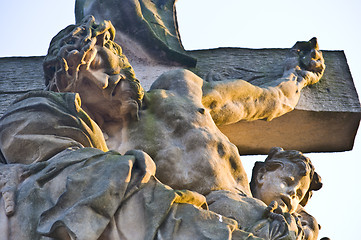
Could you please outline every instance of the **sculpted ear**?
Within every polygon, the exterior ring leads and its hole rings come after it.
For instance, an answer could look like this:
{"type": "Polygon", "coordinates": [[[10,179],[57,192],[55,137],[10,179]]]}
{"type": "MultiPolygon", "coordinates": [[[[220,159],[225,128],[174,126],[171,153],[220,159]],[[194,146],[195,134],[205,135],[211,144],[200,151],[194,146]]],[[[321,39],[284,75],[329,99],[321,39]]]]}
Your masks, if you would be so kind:
{"type": "Polygon", "coordinates": [[[265,180],[265,176],[266,170],[264,167],[261,167],[258,171],[257,175],[256,176],[256,183],[257,185],[261,185],[264,184],[265,180]]]}

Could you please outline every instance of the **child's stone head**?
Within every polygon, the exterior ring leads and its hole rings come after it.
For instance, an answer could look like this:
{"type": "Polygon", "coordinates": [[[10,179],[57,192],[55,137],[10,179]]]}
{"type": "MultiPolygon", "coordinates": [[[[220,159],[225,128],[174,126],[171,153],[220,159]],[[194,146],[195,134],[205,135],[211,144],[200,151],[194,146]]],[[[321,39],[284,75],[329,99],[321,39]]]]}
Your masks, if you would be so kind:
{"type": "Polygon", "coordinates": [[[294,213],[299,205],[305,206],[308,200],[311,196],[313,190],[319,190],[322,186],[321,179],[315,171],[310,159],[306,157],[299,151],[289,150],[284,151],[282,148],[272,148],[270,151],[268,156],[264,162],[256,162],[252,173],[252,177],[250,185],[253,196],[263,201],[268,205],[273,201],[276,201],[281,209],[285,212],[294,213]]]}

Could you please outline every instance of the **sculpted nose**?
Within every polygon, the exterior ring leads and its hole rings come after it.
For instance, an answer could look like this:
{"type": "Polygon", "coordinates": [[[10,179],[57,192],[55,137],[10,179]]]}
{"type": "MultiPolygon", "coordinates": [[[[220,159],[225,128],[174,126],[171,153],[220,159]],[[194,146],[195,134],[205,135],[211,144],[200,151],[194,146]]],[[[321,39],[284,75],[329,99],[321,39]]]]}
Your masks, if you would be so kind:
{"type": "Polygon", "coordinates": [[[109,85],[112,85],[113,86],[119,83],[120,80],[125,79],[125,76],[122,74],[115,74],[117,75],[113,75],[109,76],[109,85]]]}
{"type": "Polygon", "coordinates": [[[287,190],[287,194],[292,198],[294,198],[296,195],[296,191],[294,187],[289,187],[287,190]]]}

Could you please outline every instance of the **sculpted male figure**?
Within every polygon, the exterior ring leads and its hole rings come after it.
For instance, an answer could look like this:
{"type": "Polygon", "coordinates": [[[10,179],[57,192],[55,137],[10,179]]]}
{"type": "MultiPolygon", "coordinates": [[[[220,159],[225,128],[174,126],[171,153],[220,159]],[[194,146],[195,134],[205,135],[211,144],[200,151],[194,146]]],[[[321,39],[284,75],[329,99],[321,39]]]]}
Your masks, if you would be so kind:
{"type": "Polygon", "coordinates": [[[95,24],[93,19],[86,19],[81,26],[75,27],[72,31],[68,28],[57,35],[52,42],[44,66],[48,89],[54,91],[79,93],[82,100],[82,107],[108,136],[107,141],[109,148],[123,153],[130,149],[141,149],[148,153],[156,162],[158,170],[158,178],[172,187],[179,189],[191,189],[206,195],[210,190],[223,189],[250,193],[247,181],[235,146],[217,129],[216,124],[227,124],[241,120],[272,119],[292,110],[297,103],[302,88],[310,84],[316,83],[323,74],[324,66],[322,57],[315,39],[297,44],[292,50],[286,64],[284,74],[277,87],[260,88],[242,80],[222,82],[205,82],[194,74],[186,70],[178,70],[166,73],[154,82],[149,92],[145,94],[125,56],[121,54],[121,48],[111,40],[115,33],[108,21],[99,25],[95,24]],[[82,36],[84,30],[88,35],[97,34],[91,38],[82,36]],[[203,184],[197,184],[201,179],[203,184]]]}
{"type": "MultiPolygon", "coordinates": [[[[77,92],[82,100],[80,119],[86,126],[81,128],[87,131],[92,130],[97,133],[87,137],[100,135],[95,122],[104,133],[107,147],[123,154],[132,149],[139,149],[149,154],[156,164],[157,169],[156,176],[163,183],[175,189],[187,189],[206,195],[214,191],[219,190],[243,196],[251,196],[247,178],[238,154],[237,148],[219,131],[216,125],[236,122],[240,120],[272,119],[292,110],[297,103],[303,87],[317,82],[323,74],[324,66],[322,55],[318,48],[316,39],[312,39],[308,42],[298,42],[291,50],[287,60],[283,77],[277,80],[279,84],[273,87],[256,87],[242,80],[219,82],[206,82],[188,70],[178,70],[166,73],[154,82],[149,92],[145,93],[136,78],[132,68],[118,45],[114,41],[114,29],[110,22],[105,21],[97,24],[92,16],[76,26],[70,26],[63,30],[52,40],[44,65],[47,89],[56,92],[77,92]]],[[[0,139],[6,139],[7,144],[1,143],[1,150],[4,163],[25,164],[44,161],[58,152],[46,155],[37,154],[30,156],[21,152],[21,147],[16,146],[17,141],[24,138],[21,130],[7,138],[11,134],[2,129],[0,139]]],[[[84,144],[78,139],[76,144],[63,145],[69,147],[81,147],[85,146],[107,150],[102,140],[84,144]]],[[[12,206],[11,197],[6,202],[12,206]]],[[[59,97],[52,97],[56,103],[59,97]]],[[[10,114],[4,116],[3,123],[10,114]]],[[[76,109],[81,108],[79,103],[76,109]]]]}

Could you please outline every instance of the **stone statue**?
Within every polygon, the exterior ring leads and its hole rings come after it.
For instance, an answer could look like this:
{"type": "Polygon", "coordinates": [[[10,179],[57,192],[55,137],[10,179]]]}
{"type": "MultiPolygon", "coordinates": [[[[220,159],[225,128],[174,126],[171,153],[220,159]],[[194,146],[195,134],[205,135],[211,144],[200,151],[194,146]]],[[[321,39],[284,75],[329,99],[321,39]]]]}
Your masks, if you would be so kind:
{"type": "Polygon", "coordinates": [[[209,205],[209,209],[222,215],[236,220],[243,230],[254,233],[265,238],[271,233],[277,235],[270,238],[278,238],[282,232],[282,226],[276,231],[272,232],[269,228],[269,220],[264,219],[265,214],[274,218],[280,218],[282,213],[290,224],[296,225],[299,220],[298,226],[300,234],[297,239],[317,239],[319,228],[316,219],[309,214],[303,209],[312,195],[312,191],[318,191],[322,186],[321,179],[315,171],[310,159],[306,157],[298,151],[290,150],[285,151],[281,148],[272,148],[268,156],[264,162],[256,162],[253,171],[250,185],[253,197],[243,196],[229,192],[222,191],[214,191],[206,197],[209,205]],[[264,209],[268,205],[266,213],[264,209]]]}
{"type": "Polygon", "coordinates": [[[221,189],[241,191],[246,194],[250,193],[248,183],[235,146],[219,131],[216,125],[236,122],[241,120],[272,119],[292,110],[297,103],[302,88],[319,80],[324,70],[324,64],[315,38],[308,42],[298,42],[291,51],[292,56],[288,60],[283,78],[278,79],[279,84],[274,87],[260,88],[242,80],[214,82],[205,82],[190,71],[181,69],[165,73],[154,82],[150,91],[145,93],[135,76],[134,72],[127,59],[121,52],[120,46],[113,42],[114,30],[109,21],[97,25],[91,16],[78,26],[69,27],[59,33],[53,40],[44,63],[44,71],[48,90],[59,92],[78,92],[82,101],[82,108],[99,126],[106,135],[107,146],[122,154],[131,149],[141,149],[150,155],[157,165],[158,170],[157,177],[175,189],[190,189],[206,195],[212,190],[221,189]],[[213,174],[221,171],[228,174],[213,174]],[[202,179],[202,185],[197,184],[202,179]],[[180,166],[175,168],[173,164],[180,166]]]}
{"type": "MultiPolygon", "coordinates": [[[[115,30],[109,21],[95,22],[94,17],[86,17],[80,24],[68,26],[53,38],[44,62],[44,69],[47,91],[31,92],[16,101],[0,120],[1,174],[0,183],[2,195],[1,214],[1,239],[220,239],[276,239],[303,239],[303,229],[290,214],[280,212],[273,202],[265,204],[252,196],[237,149],[217,128],[217,124],[227,124],[241,120],[272,119],[292,110],[297,103],[302,88],[318,82],[324,71],[325,65],[315,37],[307,42],[298,42],[291,50],[286,63],[283,77],[277,80],[277,85],[258,87],[242,80],[213,82],[206,82],[188,70],[181,69],[165,73],[156,80],[148,93],[143,90],[120,46],[114,42],[115,30]],[[212,207],[214,194],[221,198],[235,197],[219,203],[218,207],[222,209],[246,198],[257,211],[242,219],[248,218],[264,222],[268,230],[258,234],[256,225],[242,226],[240,222],[207,209],[207,202],[212,207]]],[[[278,202],[282,210],[292,214],[293,209],[282,209],[282,202],[278,202]]],[[[307,193],[303,191],[299,198],[303,199],[307,193]]]]}

